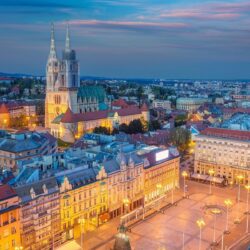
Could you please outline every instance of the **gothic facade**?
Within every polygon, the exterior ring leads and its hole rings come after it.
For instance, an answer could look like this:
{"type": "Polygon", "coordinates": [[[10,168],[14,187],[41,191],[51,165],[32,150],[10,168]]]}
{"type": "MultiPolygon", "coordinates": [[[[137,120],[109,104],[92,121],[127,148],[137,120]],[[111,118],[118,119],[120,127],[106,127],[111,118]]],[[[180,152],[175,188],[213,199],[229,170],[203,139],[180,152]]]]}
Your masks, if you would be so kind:
{"type": "Polygon", "coordinates": [[[67,27],[65,47],[62,54],[62,60],[58,59],[56,51],[54,32],[54,28],[52,24],[50,50],[46,68],[46,80],[47,84],[46,89],[45,112],[45,127],[50,128],[54,119],[65,113],[68,108],[69,108],[75,113],[91,112],[100,110],[107,109],[109,104],[104,89],[99,86],[80,86],[80,69],[75,50],[71,49],[70,40],[69,28],[67,27]]]}

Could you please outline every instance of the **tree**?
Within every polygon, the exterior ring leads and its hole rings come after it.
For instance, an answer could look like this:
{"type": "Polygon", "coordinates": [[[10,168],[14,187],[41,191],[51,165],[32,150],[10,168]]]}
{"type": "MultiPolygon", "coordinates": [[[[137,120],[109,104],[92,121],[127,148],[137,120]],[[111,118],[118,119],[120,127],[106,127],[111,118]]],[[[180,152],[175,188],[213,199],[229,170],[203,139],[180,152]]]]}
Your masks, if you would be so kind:
{"type": "Polygon", "coordinates": [[[10,120],[10,125],[8,125],[12,128],[20,129],[21,128],[27,127],[29,123],[29,118],[27,117],[23,114],[19,115],[21,116],[15,117],[11,117],[10,120]]]}
{"type": "Polygon", "coordinates": [[[141,103],[141,101],[144,91],[142,86],[139,86],[137,89],[136,93],[138,100],[139,106],[141,103]]]}
{"type": "Polygon", "coordinates": [[[151,122],[150,120],[149,126],[149,130],[152,131],[157,130],[161,128],[161,125],[159,121],[157,120],[152,120],[151,122]]]}
{"type": "Polygon", "coordinates": [[[113,128],[112,133],[112,135],[114,135],[119,133],[119,129],[115,128],[113,128]]]}
{"type": "Polygon", "coordinates": [[[186,124],[186,123],[188,119],[188,118],[187,114],[179,114],[181,115],[177,115],[175,118],[175,127],[181,126],[186,124]]]}
{"type": "Polygon", "coordinates": [[[186,129],[181,127],[177,127],[177,128],[172,129],[170,133],[170,140],[173,145],[177,147],[180,152],[183,152],[187,150],[189,146],[189,144],[191,140],[191,135],[190,131],[186,129]]]}
{"type": "Polygon", "coordinates": [[[136,119],[132,121],[131,121],[128,127],[128,130],[130,134],[143,133],[144,131],[143,125],[140,119],[136,119]]]}
{"type": "Polygon", "coordinates": [[[95,127],[93,131],[93,133],[102,134],[110,135],[110,129],[107,128],[102,126],[98,126],[100,127],[95,127]]]}
{"type": "Polygon", "coordinates": [[[124,123],[119,126],[119,131],[126,133],[129,133],[129,128],[127,124],[124,123]]]}

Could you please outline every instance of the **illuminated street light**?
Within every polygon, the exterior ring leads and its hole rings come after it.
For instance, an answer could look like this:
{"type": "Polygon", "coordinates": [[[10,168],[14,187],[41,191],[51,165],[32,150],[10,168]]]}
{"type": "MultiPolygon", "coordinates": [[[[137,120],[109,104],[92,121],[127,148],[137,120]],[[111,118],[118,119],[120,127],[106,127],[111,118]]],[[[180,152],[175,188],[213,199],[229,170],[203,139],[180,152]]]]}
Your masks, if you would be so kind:
{"type": "Polygon", "coordinates": [[[212,192],[212,176],[214,175],[215,171],[213,169],[209,169],[210,180],[209,193],[211,196],[212,192]]]}
{"type": "Polygon", "coordinates": [[[249,195],[250,185],[246,185],[245,187],[247,191],[247,207],[246,212],[247,216],[246,225],[246,233],[248,233],[249,229],[249,195]]]}
{"type": "Polygon", "coordinates": [[[185,171],[183,171],[182,174],[184,180],[183,193],[183,197],[186,197],[186,178],[188,175],[189,174],[185,171]]]}
{"type": "MultiPolygon", "coordinates": [[[[125,207],[125,213],[127,213],[129,208],[130,200],[128,198],[124,198],[123,201],[123,203],[125,207]]],[[[126,220],[125,223],[127,223],[126,220]]],[[[126,218],[126,217],[125,216],[125,218],[126,218]]]]}
{"type": "Polygon", "coordinates": [[[80,224],[80,228],[81,240],[81,249],[83,250],[83,235],[84,231],[85,219],[84,218],[80,218],[79,220],[78,218],[78,223],[80,224]],[[82,230],[83,227],[83,232],[82,230]]]}
{"type": "Polygon", "coordinates": [[[202,218],[196,221],[196,222],[200,230],[199,246],[199,248],[197,249],[201,250],[201,239],[202,235],[201,232],[202,234],[202,229],[205,225],[205,223],[203,219],[202,218]]]}
{"type": "Polygon", "coordinates": [[[225,233],[229,233],[228,227],[228,223],[229,211],[229,207],[232,206],[232,201],[230,199],[226,199],[224,202],[224,204],[225,204],[227,208],[226,215],[226,222],[225,233]]]}
{"type": "Polygon", "coordinates": [[[211,211],[211,212],[214,216],[214,221],[213,236],[213,240],[212,245],[217,245],[216,238],[216,234],[215,230],[216,224],[217,215],[221,214],[221,209],[217,208],[213,208],[211,211]]]}
{"type": "Polygon", "coordinates": [[[15,247],[15,250],[23,250],[23,247],[21,246],[17,247],[19,246],[15,247]]]}
{"type": "Polygon", "coordinates": [[[235,224],[238,224],[240,222],[239,215],[239,211],[240,195],[240,188],[241,182],[244,178],[244,176],[240,174],[238,176],[237,174],[238,184],[238,188],[237,203],[237,216],[235,220],[235,224]]]}

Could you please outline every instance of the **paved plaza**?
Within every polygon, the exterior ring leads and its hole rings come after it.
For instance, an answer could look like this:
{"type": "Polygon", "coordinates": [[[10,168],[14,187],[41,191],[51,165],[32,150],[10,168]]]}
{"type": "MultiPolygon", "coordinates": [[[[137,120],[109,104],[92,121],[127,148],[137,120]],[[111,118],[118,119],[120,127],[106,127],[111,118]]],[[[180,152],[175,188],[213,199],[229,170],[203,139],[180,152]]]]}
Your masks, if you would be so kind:
{"type": "MultiPolygon", "coordinates": [[[[131,241],[132,249],[141,250],[172,250],[183,249],[183,244],[185,250],[190,250],[199,249],[199,229],[196,222],[198,219],[203,218],[206,224],[202,229],[202,234],[201,249],[221,249],[221,246],[210,248],[214,238],[217,242],[221,241],[222,233],[225,229],[226,221],[226,208],[224,204],[224,200],[230,198],[233,204],[229,212],[229,229],[232,233],[225,236],[224,243],[224,249],[233,243],[230,240],[231,237],[234,241],[234,231],[238,231],[241,235],[245,235],[245,217],[244,213],[246,210],[246,192],[242,186],[241,195],[241,201],[238,206],[236,199],[238,190],[237,186],[232,188],[224,188],[212,187],[213,194],[209,196],[209,185],[190,181],[188,181],[189,193],[189,198],[182,199],[178,202],[177,206],[173,206],[151,216],[145,220],[138,223],[130,228],[132,232],[128,232],[131,241]],[[215,204],[219,208],[220,214],[215,217],[211,211],[211,206],[213,209],[215,204]],[[239,225],[234,223],[236,218],[239,218],[241,222],[239,225]]],[[[114,243],[114,236],[117,231],[119,220],[117,219],[99,228],[97,231],[86,234],[84,238],[84,249],[110,250],[114,243]]],[[[178,200],[181,198],[176,195],[175,199],[178,200]]],[[[179,194],[183,191],[180,188],[179,194]]]]}

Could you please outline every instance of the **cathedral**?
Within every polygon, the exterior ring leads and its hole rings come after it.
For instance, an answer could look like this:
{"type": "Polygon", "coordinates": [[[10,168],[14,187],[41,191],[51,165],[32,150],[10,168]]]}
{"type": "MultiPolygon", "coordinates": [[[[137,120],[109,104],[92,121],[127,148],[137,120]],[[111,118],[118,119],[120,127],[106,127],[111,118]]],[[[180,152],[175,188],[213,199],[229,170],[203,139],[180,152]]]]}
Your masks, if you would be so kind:
{"type": "Polygon", "coordinates": [[[82,113],[108,109],[109,103],[104,90],[101,86],[80,86],[80,69],[78,60],[76,58],[76,54],[70,45],[70,39],[69,28],[67,27],[65,47],[63,51],[61,60],[57,57],[54,33],[54,27],[52,24],[51,33],[51,39],[50,50],[46,70],[46,78],[47,84],[46,89],[45,112],[45,125],[47,128],[51,128],[53,120],[64,113],[69,107],[73,113],[82,113]]]}
{"type": "Polygon", "coordinates": [[[46,88],[45,111],[45,127],[50,129],[51,134],[64,141],[72,143],[86,132],[92,132],[95,127],[106,127],[111,131],[123,123],[128,124],[133,120],[138,119],[145,121],[149,121],[149,110],[145,104],[140,107],[133,105],[122,108],[117,110],[112,108],[105,91],[102,86],[80,86],[80,80],[79,65],[75,51],[71,49],[70,40],[69,28],[67,27],[65,47],[63,51],[61,61],[57,57],[54,34],[54,28],[52,24],[51,35],[50,50],[46,70],[46,78],[47,84],[46,88]]]}

